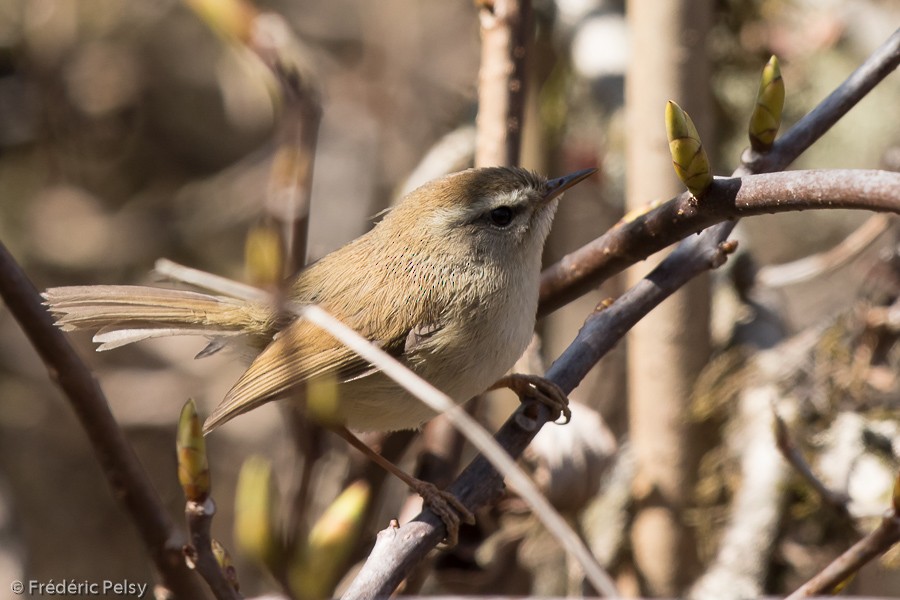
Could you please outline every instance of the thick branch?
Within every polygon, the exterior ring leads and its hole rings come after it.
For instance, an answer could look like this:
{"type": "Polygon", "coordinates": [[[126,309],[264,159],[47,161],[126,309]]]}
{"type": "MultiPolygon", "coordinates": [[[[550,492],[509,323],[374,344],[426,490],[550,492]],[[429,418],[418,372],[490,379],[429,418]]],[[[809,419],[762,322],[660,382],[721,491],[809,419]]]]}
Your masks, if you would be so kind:
{"type": "Polygon", "coordinates": [[[0,243],[0,294],[46,365],[51,378],[58,384],[70,402],[87,435],[115,498],[120,501],[131,517],[163,580],[163,584],[179,598],[191,600],[206,597],[201,584],[186,566],[182,554],[183,539],[173,524],[152,484],[110,411],[107,401],[97,382],[53,322],[42,304],[41,298],[25,274],[4,246],[0,243]]]}
{"type": "Polygon", "coordinates": [[[555,301],[565,299],[576,289],[563,282],[581,281],[587,284],[592,277],[606,278],[687,236],[728,219],[776,212],[820,208],[865,208],[871,210],[892,211],[891,197],[896,198],[896,174],[886,172],[833,170],[829,171],[800,171],[767,175],[765,180],[751,177],[717,180],[701,202],[686,192],[636,219],[618,225],[603,236],[547,269],[542,276],[542,298],[551,298],[542,308],[547,311],[556,307],[555,301]],[[800,188],[785,188],[786,183],[800,188]]]}
{"type": "MultiPolygon", "coordinates": [[[[599,238],[562,258],[542,272],[539,315],[546,315],[594,288],[608,278],[699,229],[682,219],[684,211],[690,209],[690,198],[685,193],[631,221],[619,224],[599,238]]],[[[734,174],[743,175],[772,171],[785,167],[822,135],[863,97],[900,64],[900,30],[898,30],[834,91],[819,105],[779,139],[765,156],[752,153],[745,157],[745,165],[734,174]]]]}

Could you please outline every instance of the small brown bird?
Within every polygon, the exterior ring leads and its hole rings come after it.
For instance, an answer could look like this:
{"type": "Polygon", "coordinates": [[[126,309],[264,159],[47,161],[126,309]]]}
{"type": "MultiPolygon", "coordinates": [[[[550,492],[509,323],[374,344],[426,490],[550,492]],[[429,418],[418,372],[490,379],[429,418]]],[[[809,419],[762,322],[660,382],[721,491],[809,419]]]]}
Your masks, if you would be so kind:
{"type": "MultiPolygon", "coordinates": [[[[566,397],[550,383],[535,377],[504,376],[527,346],[533,331],[537,306],[542,251],[561,194],[596,171],[589,168],[552,181],[520,168],[494,167],[462,171],[425,184],[402,199],[372,230],[303,270],[284,286],[286,296],[293,304],[317,304],[398,359],[459,403],[492,387],[507,386],[522,394],[528,388],[563,409],[566,397]]],[[[341,422],[349,429],[386,431],[415,428],[435,415],[429,408],[318,327],[302,319],[290,318],[273,302],[143,286],[78,286],[48,289],[44,295],[51,312],[64,330],[96,329],[101,350],[164,335],[198,335],[212,338],[215,350],[223,339],[237,338],[256,349],[258,355],[203,426],[205,433],[238,415],[269,401],[287,397],[303,400],[306,382],[328,374],[339,382],[338,414],[341,422]]],[[[400,476],[433,506],[441,500],[425,484],[404,474],[400,476]]],[[[467,511],[451,498],[445,498],[465,515],[467,511]]]]}

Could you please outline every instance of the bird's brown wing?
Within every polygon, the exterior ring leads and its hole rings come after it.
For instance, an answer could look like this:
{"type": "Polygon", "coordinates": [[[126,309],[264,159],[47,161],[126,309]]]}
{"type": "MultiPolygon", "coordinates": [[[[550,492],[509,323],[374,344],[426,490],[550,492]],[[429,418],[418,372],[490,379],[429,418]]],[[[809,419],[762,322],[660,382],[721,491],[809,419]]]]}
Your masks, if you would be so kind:
{"type": "MultiPolygon", "coordinates": [[[[435,325],[419,325],[439,322],[444,307],[423,290],[423,284],[414,278],[401,279],[399,288],[395,270],[357,268],[347,269],[346,265],[366,265],[371,261],[365,235],[305,269],[294,283],[291,292],[292,298],[299,303],[316,303],[362,335],[395,357],[401,357],[439,328],[435,325]],[[343,277],[328,276],[336,272],[343,273],[343,277]]],[[[267,402],[287,395],[312,379],[327,374],[333,374],[340,383],[368,376],[377,371],[372,366],[321,329],[299,318],[282,331],[257,357],[205,423],[203,431],[207,432],[231,418],[267,402]]]]}
{"type": "MultiPolygon", "coordinates": [[[[231,389],[204,424],[204,433],[208,432],[234,417],[270,401],[288,394],[299,386],[317,377],[328,374],[334,374],[338,383],[360,378],[376,371],[371,365],[319,328],[301,319],[291,324],[265,348],[231,389]]],[[[378,340],[379,345],[395,354],[396,348],[402,352],[404,336],[400,336],[399,345],[397,340],[378,340]]]]}

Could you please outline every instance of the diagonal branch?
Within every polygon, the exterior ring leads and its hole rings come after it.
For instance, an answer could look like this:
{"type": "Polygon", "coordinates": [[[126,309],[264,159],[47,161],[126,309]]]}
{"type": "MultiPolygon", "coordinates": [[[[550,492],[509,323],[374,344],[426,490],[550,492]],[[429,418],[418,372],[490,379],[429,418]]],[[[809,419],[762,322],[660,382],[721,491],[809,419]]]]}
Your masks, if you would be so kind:
{"type": "Polygon", "coordinates": [[[81,422],[109,484],[113,495],[124,507],[131,517],[166,587],[178,598],[193,600],[206,597],[200,581],[186,566],[181,550],[184,541],[169,516],[152,484],[110,411],[107,401],[97,382],[70,345],[61,330],[56,327],[44,307],[40,296],[4,245],[0,244],[0,294],[47,367],[51,378],[63,391],[81,422]]]}
{"type": "MultiPolygon", "coordinates": [[[[790,595],[786,600],[795,600],[819,595],[832,594],[837,587],[860,570],[866,563],[883,554],[893,546],[900,543],[900,512],[895,505],[885,513],[879,526],[852,546],[823,570],[790,595]]],[[[897,480],[900,482],[900,473],[897,480]]]]}
{"type": "MultiPolygon", "coordinates": [[[[851,208],[900,213],[900,174],[882,171],[861,171],[845,170],[823,171],[810,170],[767,174],[715,180],[704,199],[689,209],[703,214],[688,219],[714,218],[719,221],[738,217],[815,208],[851,208]]],[[[720,266],[732,248],[728,243],[719,242],[720,231],[714,226],[686,240],[650,274],[605,309],[589,316],[575,340],[563,353],[548,374],[559,364],[566,383],[554,380],[566,391],[577,385],[587,373],[644,315],[692,278],[706,270],[720,266]]]]}
{"type": "MultiPolygon", "coordinates": [[[[620,223],[600,237],[566,256],[544,270],[541,277],[539,316],[546,315],[593,289],[608,278],[692,233],[711,225],[691,220],[702,219],[702,215],[688,216],[685,211],[690,210],[690,196],[683,194],[630,221],[620,223]]],[[[769,172],[783,168],[793,161],[900,64],[900,30],[898,30],[832,93],[779,139],[766,155],[750,152],[744,157],[745,165],[736,171],[735,175],[769,172]]],[[[720,241],[728,235],[730,228],[726,226],[720,233],[720,241]]]]}

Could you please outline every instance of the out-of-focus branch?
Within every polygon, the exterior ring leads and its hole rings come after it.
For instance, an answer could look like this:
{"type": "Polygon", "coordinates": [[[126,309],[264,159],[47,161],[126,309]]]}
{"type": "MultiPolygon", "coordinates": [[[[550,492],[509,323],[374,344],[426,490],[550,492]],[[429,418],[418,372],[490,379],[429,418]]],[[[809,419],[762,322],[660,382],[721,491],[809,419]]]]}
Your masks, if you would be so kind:
{"type": "MultiPolygon", "coordinates": [[[[690,200],[685,193],[635,218],[619,224],[599,238],[562,258],[542,272],[539,314],[544,316],[594,288],[603,281],[635,263],[688,235],[712,224],[701,224],[685,218],[685,203],[690,200]]],[[[883,79],[900,65],[900,30],[898,30],[834,91],[821,103],[781,137],[765,155],[750,152],[744,157],[745,165],[735,172],[736,176],[774,171],[787,166],[820,137],[883,79]]]]}
{"type": "Polygon", "coordinates": [[[175,527],[152,484],[110,411],[107,401],[97,382],[53,322],[42,304],[41,297],[5,247],[0,243],[0,295],[46,365],[50,376],[60,387],[69,401],[87,434],[95,454],[111,488],[112,494],[122,504],[134,523],[166,587],[178,598],[195,600],[206,596],[200,581],[186,566],[181,551],[184,539],[175,527]]]}
{"type": "MultiPolygon", "coordinates": [[[[209,27],[231,42],[247,49],[263,63],[274,77],[275,87],[273,98],[279,109],[275,132],[276,146],[271,169],[265,208],[267,233],[279,232],[279,259],[274,277],[265,282],[277,288],[287,277],[302,269],[306,262],[310,205],[314,161],[322,112],[320,86],[309,59],[309,51],[295,35],[283,17],[273,12],[261,12],[248,0],[185,0],[209,27]]],[[[293,487],[294,510],[289,520],[288,529],[294,536],[300,531],[305,512],[313,465],[321,453],[322,432],[319,427],[308,422],[300,412],[289,407],[283,412],[290,425],[297,452],[304,457],[303,468],[293,487]]]]}
{"type": "Polygon", "coordinates": [[[307,62],[307,52],[296,38],[282,17],[273,13],[256,16],[248,47],[269,67],[279,85],[281,109],[276,135],[278,145],[274,158],[267,201],[267,211],[282,226],[286,248],[286,274],[292,274],[305,265],[313,168],[321,116],[320,92],[318,82],[307,62]]]}
{"type": "MultiPolygon", "coordinates": [[[[811,349],[819,338],[820,331],[813,328],[755,354],[748,365],[740,366],[750,372],[737,397],[725,438],[730,453],[737,457],[741,483],[734,495],[715,558],[686,595],[691,600],[714,598],[755,598],[762,594],[771,553],[783,515],[782,497],[791,473],[776,445],[768,411],[771,406],[783,403],[790,405],[781,383],[802,369],[811,349]]],[[[723,390],[717,386],[715,390],[707,390],[701,393],[718,395],[723,390]]],[[[796,411],[786,412],[790,420],[796,411]]]]}
{"type": "Polygon", "coordinates": [[[756,280],[762,288],[781,288],[810,281],[841,268],[857,258],[879,240],[897,221],[892,215],[879,214],[871,217],[838,244],[828,250],[787,263],[763,266],[757,274],[756,280]]]}
{"type": "Polygon", "coordinates": [[[526,91],[528,55],[533,36],[531,0],[479,0],[482,46],[478,85],[479,95],[479,107],[476,121],[477,139],[475,164],[479,167],[502,165],[517,165],[519,162],[526,91]]]}
{"type": "Polygon", "coordinates": [[[773,413],[776,445],[784,458],[793,468],[816,492],[825,502],[839,513],[844,518],[850,518],[848,507],[851,498],[845,493],[830,489],[815,475],[811,467],[802,455],[791,437],[786,424],[776,409],[773,413]]]}
{"type": "Polygon", "coordinates": [[[281,111],[276,126],[277,147],[272,168],[266,211],[280,225],[287,248],[285,269],[288,275],[303,267],[305,261],[308,221],[314,157],[321,115],[319,83],[308,61],[309,52],[297,38],[286,21],[278,14],[259,11],[253,4],[245,0],[184,0],[208,26],[228,40],[244,47],[257,56],[273,75],[278,89],[274,95],[281,111]]]}
{"type": "Polygon", "coordinates": [[[894,485],[892,505],[886,512],[878,527],[855,544],[787,598],[791,600],[830,593],[838,586],[860,570],[866,563],[883,554],[889,549],[900,542],[900,471],[894,485]]]}

